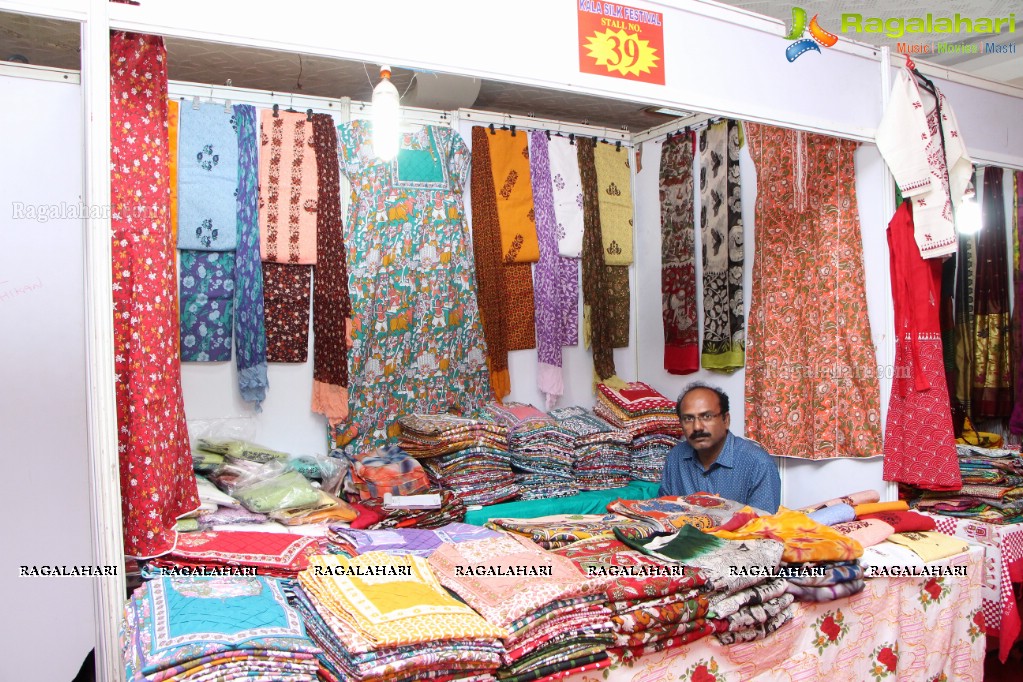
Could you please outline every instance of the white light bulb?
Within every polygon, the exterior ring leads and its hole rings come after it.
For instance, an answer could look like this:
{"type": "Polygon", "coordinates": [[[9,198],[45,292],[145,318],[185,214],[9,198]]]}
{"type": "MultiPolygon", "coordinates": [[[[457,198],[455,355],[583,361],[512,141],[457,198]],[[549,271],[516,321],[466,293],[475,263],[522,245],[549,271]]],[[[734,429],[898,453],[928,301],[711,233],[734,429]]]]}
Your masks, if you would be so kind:
{"type": "Polygon", "coordinates": [[[981,210],[980,206],[974,197],[967,197],[960,205],[956,215],[956,223],[960,234],[967,235],[973,235],[980,231],[982,225],[981,210]]]}
{"type": "Polygon", "coordinates": [[[382,160],[388,161],[394,158],[398,151],[400,131],[400,97],[397,89],[390,80],[390,67],[385,65],[380,68],[381,80],[374,89],[372,99],[372,144],[375,155],[382,160]]]}

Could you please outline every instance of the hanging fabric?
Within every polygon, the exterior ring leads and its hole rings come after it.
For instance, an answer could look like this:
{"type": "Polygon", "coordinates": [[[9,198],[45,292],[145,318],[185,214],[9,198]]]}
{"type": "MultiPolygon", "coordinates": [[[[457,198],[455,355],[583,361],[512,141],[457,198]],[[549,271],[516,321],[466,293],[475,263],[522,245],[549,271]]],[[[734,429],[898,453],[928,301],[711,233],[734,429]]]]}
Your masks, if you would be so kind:
{"type": "Polygon", "coordinates": [[[529,164],[528,134],[517,135],[507,130],[496,130],[489,138],[492,177],[500,228],[505,290],[508,297],[504,305],[507,319],[507,344],[510,351],[536,348],[535,306],[531,263],[536,262],[539,256],[529,164]]]}
{"type": "Polygon", "coordinates": [[[170,238],[169,207],[166,52],[162,38],[140,34],[117,32],[111,34],[111,80],[110,85],[113,319],[117,426],[125,555],[146,558],[172,551],[177,539],[174,528],[177,518],[196,509],[199,505],[183,405],[177,335],[166,331],[176,328],[175,305],[174,247],[170,238]],[[139,106],[140,100],[153,104],[149,107],[139,106]]]}
{"type": "Polygon", "coordinates": [[[975,234],[960,234],[958,240],[956,283],[954,306],[955,329],[954,335],[955,381],[955,393],[956,401],[966,416],[973,417],[972,390],[975,355],[975,315],[977,238],[975,234]]]}
{"type": "Polygon", "coordinates": [[[616,375],[612,341],[612,320],[609,307],[610,297],[603,256],[598,197],[598,185],[594,154],[594,143],[592,139],[578,138],[576,143],[583,194],[584,232],[582,260],[582,280],[584,311],[584,340],[592,346],[595,374],[598,381],[606,380],[616,375]]]}
{"type": "Polygon", "coordinates": [[[235,349],[239,388],[243,400],[253,403],[258,413],[268,391],[267,364],[267,348],[264,306],[264,285],[259,242],[257,118],[255,108],[250,105],[234,105],[233,110],[238,139],[239,157],[237,185],[237,222],[238,242],[235,254],[235,349]]]}
{"type": "Polygon", "coordinates": [[[312,411],[325,415],[331,427],[348,417],[348,348],[350,344],[351,310],[345,250],[342,227],[337,133],[332,116],[326,114],[313,114],[312,118],[313,142],[317,163],[317,260],[314,270],[313,311],[314,353],[312,411]]]}
{"type": "Polygon", "coordinates": [[[350,418],[334,430],[336,442],[358,431],[349,445],[354,452],[366,452],[400,433],[396,418],[413,413],[474,413],[490,400],[491,396],[463,204],[464,186],[469,169],[469,151],[460,136],[449,128],[422,126],[401,134],[398,155],[387,163],[373,155],[369,123],[357,120],[338,126],[340,167],[353,186],[352,209],[344,227],[351,288],[354,342],[350,355],[350,418]]]}
{"type": "Polygon", "coordinates": [[[741,191],[739,161],[741,123],[729,120],[707,126],[699,134],[700,150],[701,231],[703,260],[703,286],[704,306],[702,366],[706,369],[731,373],[745,365],[745,321],[743,303],[744,252],[744,233],[741,210],[741,191]]]}
{"type": "Polygon", "coordinates": [[[1009,424],[1010,431],[1015,434],[1023,434],[1023,314],[1019,311],[1023,305],[1023,278],[1020,271],[1020,259],[1019,246],[1023,239],[1023,171],[1014,171],[1013,176],[1014,183],[1013,200],[1013,208],[1014,264],[1013,271],[1015,287],[1015,297],[1013,330],[1016,334],[1012,344],[1015,367],[1015,400],[1009,424]]]}
{"type": "Polygon", "coordinates": [[[629,160],[630,154],[628,148],[623,152],[621,147],[602,142],[595,145],[594,154],[598,185],[598,197],[601,221],[601,233],[604,261],[606,265],[627,266],[633,263],[633,206],[631,186],[631,170],[629,160]]]}
{"type": "Polygon", "coordinates": [[[472,238],[480,316],[486,345],[490,382],[494,397],[499,401],[510,393],[510,378],[508,369],[507,314],[505,307],[507,295],[500,238],[500,228],[490,160],[489,136],[485,127],[472,127],[471,195],[472,199],[472,238]]]}
{"type": "Polygon", "coordinates": [[[885,480],[906,483],[930,490],[954,490],[962,486],[944,367],[939,315],[940,295],[943,265],[939,259],[923,259],[915,242],[912,203],[904,200],[887,227],[895,324],[896,356],[884,440],[883,476],[885,480]]]}
{"type": "Polygon", "coordinates": [[[311,124],[304,113],[268,110],[261,111],[259,187],[260,191],[260,228],[261,254],[264,261],[294,264],[311,264],[316,262],[316,161],[312,146],[311,124]]]}
{"type": "Polygon", "coordinates": [[[699,344],[696,303],[694,199],[693,161],[694,157],[694,135],[688,132],[670,138],[663,143],[661,151],[659,185],[661,216],[661,257],[662,317],[665,344],[664,369],[671,374],[684,375],[699,370],[699,344]]]}
{"type": "Polygon", "coordinates": [[[182,250],[180,254],[180,344],[181,361],[214,362],[231,360],[232,342],[235,253],[228,252],[182,250]]]}
{"type": "Polygon", "coordinates": [[[168,141],[169,145],[168,160],[168,175],[170,187],[170,226],[172,243],[177,243],[178,213],[178,148],[180,107],[176,100],[168,99],[168,141]]]}
{"type": "Polygon", "coordinates": [[[1009,279],[1005,237],[1006,226],[1002,183],[1003,169],[996,167],[987,167],[984,171],[984,188],[982,213],[983,227],[977,238],[976,302],[976,317],[974,329],[974,368],[972,378],[972,394],[973,414],[977,419],[1009,417],[1013,409],[1013,391],[1011,353],[1011,316],[1008,298],[1009,279]]]}
{"type": "Polygon", "coordinates": [[[957,244],[954,214],[966,194],[972,165],[953,110],[942,93],[932,83],[933,94],[921,88],[914,73],[905,68],[898,72],[892,92],[876,134],[876,144],[896,181],[903,197],[912,199],[914,206],[914,221],[918,246],[924,258],[944,257],[956,252],[957,244]]]}
{"type": "Polygon", "coordinates": [[[874,456],[882,451],[876,356],[867,313],[861,237],[855,187],[854,142],[830,137],[746,123],[746,136],[757,173],[756,235],[752,298],[747,346],[746,391],[746,433],[772,454],[812,459],[874,456]]]}
{"type": "Polygon", "coordinates": [[[308,358],[308,347],[310,300],[310,278],[312,266],[290,265],[264,261],[262,266],[267,363],[305,363],[308,358]]]}
{"type": "Polygon", "coordinates": [[[232,112],[221,105],[213,103],[202,103],[197,108],[193,105],[185,106],[180,112],[178,171],[179,223],[178,248],[205,251],[234,251],[237,241],[236,197],[238,162],[238,145],[232,112]]]}
{"type": "Polygon", "coordinates": [[[530,168],[540,255],[535,270],[535,287],[538,364],[538,387],[545,397],[547,409],[553,409],[564,390],[562,367],[562,349],[568,336],[574,332],[565,328],[570,324],[569,312],[578,298],[578,272],[576,260],[559,256],[557,238],[557,222],[548,150],[548,141],[544,131],[531,131],[530,136],[530,168]]]}
{"type": "Polygon", "coordinates": [[[557,225],[558,250],[561,256],[577,259],[581,257],[582,251],[584,223],[583,218],[583,195],[576,147],[568,138],[561,136],[553,136],[549,144],[549,152],[557,225]]]}

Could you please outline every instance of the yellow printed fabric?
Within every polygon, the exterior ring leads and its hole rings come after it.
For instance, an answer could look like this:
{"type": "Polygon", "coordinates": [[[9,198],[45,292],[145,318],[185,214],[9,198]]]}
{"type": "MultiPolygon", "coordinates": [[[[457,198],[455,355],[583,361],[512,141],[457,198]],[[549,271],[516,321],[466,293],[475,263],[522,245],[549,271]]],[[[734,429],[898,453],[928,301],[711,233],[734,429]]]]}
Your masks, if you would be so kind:
{"type": "Polygon", "coordinates": [[[374,648],[407,645],[446,639],[490,639],[508,636],[504,629],[490,624],[467,606],[450,597],[431,571],[425,559],[413,556],[394,556],[379,552],[370,552],[351,559],[339,556],[315,556],[310,558],[309,568],[299,573],[299,580],[304,590],[320,605],[326,608],[334,617],[353,630],[355,635],[372,643],[374,648]]]}
{"type": "Polygon", "coordinates": [[[967,551],[969,547],[965,541],[936,531],[924,531],[922,532],[913,532],[895,533],[889,536],[886,540],[905,547],[913,551],[925,562],[935,561],[967,551]]]}
{"type": "Polygon", "coordinates": [[[513,134],[505,130],[497,130],[488,136],[491,161],[491,170],[495,189],[500,230],[503,263],[531,263],[539,260],[539,244],[536,230],[528,148],[528,135],[524,133],[513,134]]]}
{"type": "Polygon", "coordinates": [[[757,518],[747,523],[734,531],[713,531],[709,534],[728,540],[772,539],[784,542],[783,562],[833,561],[846,561],[856,559],[862,555],[864,549],[857,541],[842,534],[827,526],[817,523],[805,514],[782,507],[776,514],[757,518]]]}
{"type": "Polygon", "coordinates": [[[177,244],[178,212],[178,187],[177,183],[179,111],[179,101],[168,99],[168,137],[169,141],[168,166],[170,193],[170,209],[169,214],[170,218],[171,244],[177,244]]]}
{"type": "Polygon", "coordinates": [[[605,265],[630,265],[633,261],[633,205],[631,189],[630,151],[606,143],[596,144],[594,152],[598,187],[598,200],[604,261],[605,265]]]}

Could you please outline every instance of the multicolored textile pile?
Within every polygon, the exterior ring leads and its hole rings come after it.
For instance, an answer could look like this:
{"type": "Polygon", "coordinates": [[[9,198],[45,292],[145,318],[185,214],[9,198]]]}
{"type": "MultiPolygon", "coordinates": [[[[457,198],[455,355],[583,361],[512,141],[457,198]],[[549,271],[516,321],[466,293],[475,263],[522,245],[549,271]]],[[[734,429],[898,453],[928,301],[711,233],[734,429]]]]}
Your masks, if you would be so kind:
{"type": "Polygon", "coordinates": [[[578,486],[572,471],[575,448],[575,434],[559,425],[555,419],[531,405],[506,401],[504,404],[490,403],[484,410],[485,415],[508,428],[512,468],[521,491],[521,498],[527,500],[573,495],[578,492],[578,486]]]}
{"type": "Polygon", "coordinates": [[[1012,450],[982,448],[961,444],[956,447],[963,485],[958,491],[922,491],[912,504],[918,509],[963,518],[972,518],[986,523],[1010,524],[1023,522],[1023,458],[1020,453],[1012,450]]]}
{"type": "Polygon", "coordinates": [[[667,453],[677,442],[682,433],[681,426],[673,402],[643,382],[633,382],[618,390],[602,383],[597,385],[597,402],[594,408],[595,414],[610,423],[614,427],[632,435],[631,454],[631,478],[640,480],[659,481],[667,453]]]}
{"type": "Polygon", "coordinates": [[[181,535],[174,550],[169,553],[148,562],[148,568],[176,568],[213,569],[233,567],[253,567],[260,575],[293,578],[308,565],[309,557],[322,552],[320,538],[293,535],[285,533],[250,531],[203,531],[181,535]]]}
{"type": "Polygon", "coordinates": [[[631,474],[631,456],[629,446],[633,438],[628,432],[617,429],[588,410],[578,406],[553,409],[548,414],[555,419],[561,427],[575,434],[575,456],[573,464],[573,472],[580,490],[600,490],[620,487],[628,484],[631,474]]]}
{"type": "Polygon", "coordinates": [[[377,551],[397,555],[411,555],[427,558],[444,543],[458,543],[499,536],[498,532],[481,527],[460,523],[451,523],[437,529],[398,528],[387,530],[361,530],[342,525],[331,526],[327,538],[331,542],[330,550],[335,553],[341,553],[351,557],[377,551]]]}

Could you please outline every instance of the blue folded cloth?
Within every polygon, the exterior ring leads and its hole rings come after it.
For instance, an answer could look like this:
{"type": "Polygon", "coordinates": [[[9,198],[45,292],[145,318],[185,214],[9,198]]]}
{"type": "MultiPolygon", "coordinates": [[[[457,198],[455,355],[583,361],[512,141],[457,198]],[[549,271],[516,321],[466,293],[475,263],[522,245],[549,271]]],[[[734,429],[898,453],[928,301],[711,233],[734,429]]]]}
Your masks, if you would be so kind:
{"type": "Polygon", "coordinates": [[[829,526],[854,520],[856,517],[856,513],[853,507],[848,504],[842,503],[822,508],[807,515],[813,520],[821,524],[829,526]]]}

